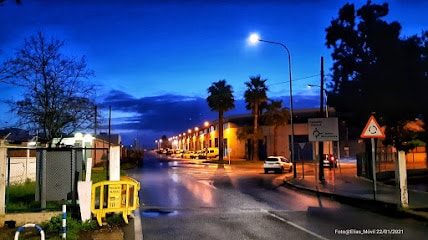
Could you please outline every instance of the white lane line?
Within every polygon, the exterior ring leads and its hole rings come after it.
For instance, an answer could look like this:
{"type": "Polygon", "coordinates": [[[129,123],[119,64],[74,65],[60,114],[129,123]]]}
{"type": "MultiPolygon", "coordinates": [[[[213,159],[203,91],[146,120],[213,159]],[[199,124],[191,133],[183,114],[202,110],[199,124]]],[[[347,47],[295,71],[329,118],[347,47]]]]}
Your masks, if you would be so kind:
{"type": "Polygon", "coordinates": [[[143,240],[143,235],[141,221],[140,213],[139,209],[138,209],[134,211],[134,232],[135,240],[143,240]]]}
{"type": "Polygon", "coordinates": [[[281,217],[273,213],[269,212],[267,212],[269,215],[285,223],[303,231],[319,239],[326,240],[328,240],[328,238],[326,238],[305,228],[296,224],[281,217]]]}

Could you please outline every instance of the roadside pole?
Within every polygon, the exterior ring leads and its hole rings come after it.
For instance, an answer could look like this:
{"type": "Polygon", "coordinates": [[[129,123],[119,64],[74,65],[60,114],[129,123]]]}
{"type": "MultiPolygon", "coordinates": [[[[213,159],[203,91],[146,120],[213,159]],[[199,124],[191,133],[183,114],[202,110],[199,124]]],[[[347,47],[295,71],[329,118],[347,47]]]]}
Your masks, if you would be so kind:
{"type": "Polygon", "coordinates": [[[299,152],[299,158],[301,159],[302,169],[302,179],[304,179],[304,163],[302,155],[302,152],[306,144],[307,143],[298,143],[299,147],[300,147],[299,152]]]}
{"type": "Polygon", "coordinates": [[[372,161],[372,169],[373,187],[373,195],[375,202],[376,200],[376,195],[377,189],[376,184],[377,186],[376,176],[375,157],[376,159],[375,142],[374,138],[371,138],[371,143],[372,161]]]}
{"type": "Polygon", "coordinates": [[[5,213],[5,209],[6,201],[5,203],[6,189],[6,179],[7,171],[6,173],[7,167],[7,151],[4,140],[0,140],[0,227],[4,227],[5,213]]]}
{"type": "Polygon", "coordinates": [[[377,190],[376,181],[376,169],[375,165],[376,157],[375,138],[385,138],[385,134],[382,131],[374,116],[372,114],[369,119],[367,123],[360,136],[362,138],[370,138],[371,140],[371,148],[372,168],[373,188],[373,195],[375,202],[376,200],[376,194],[377,190]]]}
{"type": "Polygon", "coordinates": [[[399,151],[398,154],[398,159],[396,165],[395,163],[396,171],[396,179],[398,179],[398,183],[400,195],[400,207],[403,208],[407,208],[409,207],[408,196],[407,179],[406,162],[405,152],[403,151],[399,151]]]}
{"type": "Polygon", "coordinates": [[[319,146],[318,142],[314,142],[313,145],[315,149],[316,155],[314,157],[315,161],[314,161],[315,177],[316,189],[318,192],[318,185],[319,183],[318,178],[319,174],[318,176],[318,171],[317,167],[319,160],[319,146]]]}
{"type": "Polygon", "coordinates": [[[324,145],[319,143],[326,141],[339,141],[338,120],[337,116],[330,118],[308,118],[308,140],[317,144],[317,157],[315,157],[317,160],[319,170],[318,174],[318,178],[316,181],[321,183],[325,183],[324,174],[320,172],[324,172],[323,161],[324,160],[323,147],[324,145]]]}
{"type": "Polygon", "coordinates": [[[227,152],[228,156],[229,166],[231,163],[230,154],[232,150],[231,148],[227,148],[227,152]]]}

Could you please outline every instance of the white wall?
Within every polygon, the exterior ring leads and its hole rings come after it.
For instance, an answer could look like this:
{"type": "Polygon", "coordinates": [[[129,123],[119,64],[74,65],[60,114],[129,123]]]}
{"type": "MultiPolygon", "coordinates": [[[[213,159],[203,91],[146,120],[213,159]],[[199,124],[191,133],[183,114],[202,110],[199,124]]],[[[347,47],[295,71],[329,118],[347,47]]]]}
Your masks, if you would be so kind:
{"type": "Polygon", "coordinates": [[[36,157],[11,157],[10,160],[10,172],[8,177],[10,176],[9,180],[11,185],[12,184],[20,184],[24,183],[28,179],[32,181],[36,181],[36,157]]]}

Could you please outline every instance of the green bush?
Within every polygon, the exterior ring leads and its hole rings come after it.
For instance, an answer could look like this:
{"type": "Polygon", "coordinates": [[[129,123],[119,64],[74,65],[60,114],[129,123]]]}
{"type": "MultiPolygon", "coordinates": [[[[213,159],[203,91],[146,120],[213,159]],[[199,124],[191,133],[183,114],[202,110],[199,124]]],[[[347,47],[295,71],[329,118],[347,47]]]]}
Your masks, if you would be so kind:
{"type": "MultiPolygon", "coordinates": [[[[66,219],[66,232],[68,240],[78,240],[80,231],[89,231],[98,229],[97,221],[91,220],[84,222],[77,220],[73,218],[67,214],[66,219]]],[[[42,223],[41,226],[45,232],[49,234],[50,238],[48,239],[61,239],[60,237],[62,233],[62,215],[52,217],[50,221],[42,223]]]]}
{"type": "Polygon", "coordinates": [[[118,226],[124,226],[126,224],[121,214],[112,214],[108,216],[107,216],[105,220],[106,220],[106,221],[109,225],[118,226]]]}

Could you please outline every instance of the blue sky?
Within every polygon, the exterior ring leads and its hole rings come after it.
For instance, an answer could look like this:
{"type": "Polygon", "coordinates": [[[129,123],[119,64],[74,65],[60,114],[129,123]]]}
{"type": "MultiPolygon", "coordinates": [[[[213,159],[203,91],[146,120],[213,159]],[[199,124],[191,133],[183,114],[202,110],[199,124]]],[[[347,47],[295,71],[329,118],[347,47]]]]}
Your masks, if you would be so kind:
{"type": "MultiPolygon", "coordinates": [[[[21,47],[24,39],[40,30],[48,35],[65,41],[65,53],[74,56],[86,56],[89,69],[94,69],[96,76],[90,80],[99,86],[98,99],[106,123],[108,105],[112,107],[112,133],[121,133],[125,144],[131,144],[135,138],[143,147],[152,148],[155,140],[163,135],[172,136],[216,118],[216,112],[210,112],[205,101],[208,87],[214,82],[224,79],[233,87],[237,108],[226,115],[248,112],[242,102],[246,82],[250,76],[261,75],[269,87],[268,97],[284,99],[284,106],[289,106],[288,60],[286,52],[280,46],[263,43],[254,46],[247,43],[248,36],[252,33],[258,33],[262,39],[280,42],[286,45],[290,51],[292,67],[294,109],[319,106],[319,88],[307,88],[307,84],[320,84],[320,58],[324,55],[326,76],[331,65],[331,51],[325,47],[325,30],[332,19],[338,17],[338,10],[348,1],[336,0],[325,1],[321,0],[256,1],[196,0],[185,1],[171,0],[67,0],[57,1],[29,0],[18,6],[11,0],[0,7],[0,26],[2,30],[0,37],[1,59],[11,55],[15,48],[21,47]]],[[[389,0],[390,10],[387,21],[397,20],[402,26],[402,36],[420,34],[423,29],[427,30],[428,20],[425,16],[428,9],[428,3],[422,1],[389,0]]],[[[17,99],[21,90],[17,87],[0,83],[0,100],[17,99]]],[[[0,128],[14,126],[15,116],[8,112],[8,107],[0,103],[0,128]]],[[[367,1],[353,1],[358,9],[367,1]]],[[[385,1],[372,1],[379,4],[385,1]]]]}

